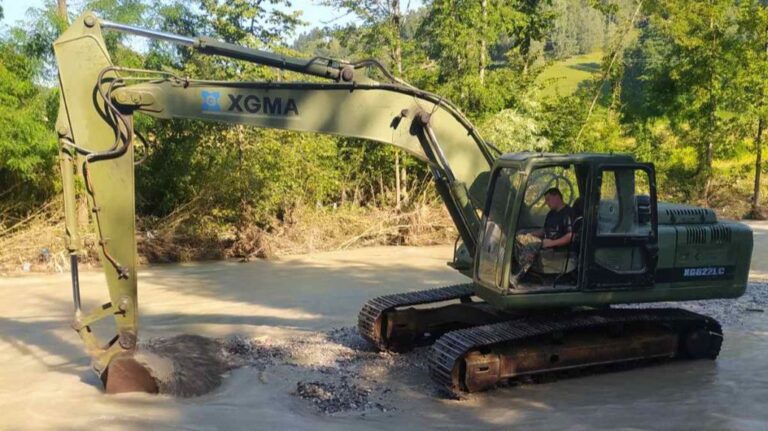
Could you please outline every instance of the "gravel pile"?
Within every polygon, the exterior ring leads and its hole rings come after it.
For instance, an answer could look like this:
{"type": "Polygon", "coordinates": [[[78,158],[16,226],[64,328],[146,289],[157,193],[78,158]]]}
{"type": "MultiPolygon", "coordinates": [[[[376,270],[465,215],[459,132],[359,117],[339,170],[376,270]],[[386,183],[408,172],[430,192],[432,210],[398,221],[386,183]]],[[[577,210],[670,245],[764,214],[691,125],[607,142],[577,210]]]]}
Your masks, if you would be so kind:
{"type": "Polygon", "coordinates": [[[714,318],[720,322],[724,327],[738,327],[743,325],[747,315],[758,313],[768,313],[768,283],[762,282],[750,282],[744,295],[736,299],[719,299],[692,301],[656,303],[652,304],[633,304],[623,305],[623,307],[630,308],[657,307],[673,307],[682,308],[714,318]]]}
{"type": "Polygon", "coordinates": [[[271,367],[292,367],[296,370],[288,373],[296,383],[292,395],[309,402],[320,413],[330,415],[349,412],[386,412],[394,409],[388,402],[392,389],[385,383],[387,375],[404,370],[426,373],[427,362],[425,349],[405,355],[400,355],[377,351],[360,336],[356,327],[334,328],[326,333],[318,333],[278,340],[263,338],[251,339],[239,336],[219,340],[222,360],[229,369],[249,367],[263,372],[271,367]]]}
{"type": "Polygon", "coordinates": [[[352,383],[349,383],[347,379],[343,379],[338,383],[334,383],[319,381],[306,382],[302,381],[297,382],[295,395],[312,403],[319,412],[326,414],[333,414],[342,412],[362,410],[370,410],[374,409],[386,412],[387,408],[381,404],[369,400],[372,390],[364,388],[352,383]]]}
{"type": "Polygon", "coordinates": [[[233,336],[219,341],[220,345],[220,355],[222,359],[227,365],[229,369],[234,369],[244,367],[251,367],[263,372],[268,367],[282,362],[288,353],[283,343],[276,343],[269,340],[256,339],[252,339],[241,336],[233,336]]]}

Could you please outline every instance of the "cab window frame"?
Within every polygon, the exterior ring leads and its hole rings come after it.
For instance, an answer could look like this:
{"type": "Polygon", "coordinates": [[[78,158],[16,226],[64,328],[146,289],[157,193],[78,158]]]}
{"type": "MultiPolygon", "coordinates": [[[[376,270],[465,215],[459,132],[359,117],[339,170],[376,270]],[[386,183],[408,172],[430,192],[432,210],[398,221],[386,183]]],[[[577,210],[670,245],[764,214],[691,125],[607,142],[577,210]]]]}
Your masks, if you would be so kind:
{"type": "Polygon", "coordinates": [[[482,241],[479,245],[475,260],[473,280],[482,286],[492,288],[497,290],[508,283],[509,261],[512,255],[512,247],[514,238],[510,238],[510,232],[516,231],[515,226],[516,219],[512,215],[519,211],[519,206],[524,194],[520,192],[524,184],[527,184],[527,172],[522,164],[517,162],[500,163],[494,167],[489,184],[490,184],[484,207],[481,237],[482,241]],[[484,250],[487,244],[486,231],[492,211],[493,198],[497,191],[499,177],[507,169],[515,172],[509,175],[510,185],[518,188],[513,198],[509,199],[508,190],[503,218],[507,219],[506,226],[498,226],[504,230],[503,246],[500,240],[497,247],[504,247],[504,253],[497,253],[493,281],[481,274],[481,268],[484,250]]]}

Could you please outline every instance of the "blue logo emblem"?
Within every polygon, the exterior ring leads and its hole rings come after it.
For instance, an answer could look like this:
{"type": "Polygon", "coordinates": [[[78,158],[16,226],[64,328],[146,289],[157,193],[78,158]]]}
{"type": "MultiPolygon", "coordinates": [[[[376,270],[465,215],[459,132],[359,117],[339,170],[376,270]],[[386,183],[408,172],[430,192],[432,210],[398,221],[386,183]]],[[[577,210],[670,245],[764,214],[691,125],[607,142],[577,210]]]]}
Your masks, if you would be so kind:
{"type": "Polygon", "coordinates": [[[202,103],[202,111],[206,112],[220,112],[221,110],[219,102],[220,98],[220,92],[215,92],[201,91],[202,103]]]}

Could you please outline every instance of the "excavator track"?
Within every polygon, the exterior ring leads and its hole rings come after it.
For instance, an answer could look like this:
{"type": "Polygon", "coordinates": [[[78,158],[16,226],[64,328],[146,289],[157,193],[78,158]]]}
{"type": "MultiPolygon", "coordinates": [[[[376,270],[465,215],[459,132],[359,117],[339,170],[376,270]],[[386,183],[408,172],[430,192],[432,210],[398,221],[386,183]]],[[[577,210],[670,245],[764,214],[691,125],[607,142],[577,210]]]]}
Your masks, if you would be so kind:
{"type": "Polygon", "coordinates": [[[520,376],[542,375],[603,365],[640,363],[661,358],[716,359],[722,343],[722,329],[717,321],[707,316],[680,309],[650,309],[612,309],[570,312],[557,315],[539,315],[448,332],[433,344],[429,362],[430,375],[436,383],[453,395],[458,395],[462,392],[476,392],[493,388],[498,384],[520,376]]]}
{"type": "Polygon", "coordinates": [[[414,306],[460,299],[467,300],[474,294],[473,283],[451,285],[434,289],[386,295],[374,298],[363,305],[358,317],[358,327],[361,335],[379,350],[390,350],[392,343],[388,338],[385,326],[386,322],[385,315],[389,312],[402,307],[414,306]]]}

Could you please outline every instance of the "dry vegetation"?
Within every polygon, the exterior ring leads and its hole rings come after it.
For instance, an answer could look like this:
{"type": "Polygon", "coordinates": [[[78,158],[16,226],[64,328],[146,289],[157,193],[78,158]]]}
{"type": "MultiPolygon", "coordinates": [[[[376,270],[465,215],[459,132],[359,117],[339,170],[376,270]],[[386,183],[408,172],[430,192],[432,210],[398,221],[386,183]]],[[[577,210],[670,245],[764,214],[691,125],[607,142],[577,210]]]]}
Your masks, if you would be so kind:
{"type": "MultiPolygon", "coordinates": [[[[436,203],[418,205],[405,211],[390,209],[343,207],[303,208],[292,213],[288,220],[274,220],[270,228],[253,225],[237,230],[216,224],[210,215],[200,215],[199,209],[193,205],[186,206],[162,219],[138,219],[137,235],[139,258],[142,264],[233,258],[244,260],[376,245],[423,245],[446,244],[455,240],[457,233],[445,209],[436,203]]],[[[60,272],[68,270],[69,262],[64,241],[63,209],[60,200],[53,200],[27,218],[0,232],[0,276],[23,272],[60,272]]],[[[85,267],[98,266],[95,236],[87,226],[83,226],[85,250],[80,259],[85,267]]]]}

